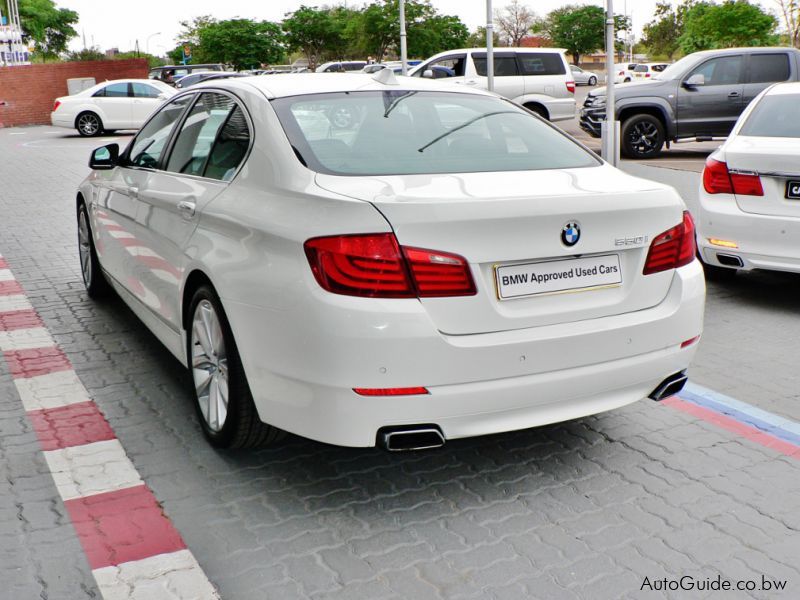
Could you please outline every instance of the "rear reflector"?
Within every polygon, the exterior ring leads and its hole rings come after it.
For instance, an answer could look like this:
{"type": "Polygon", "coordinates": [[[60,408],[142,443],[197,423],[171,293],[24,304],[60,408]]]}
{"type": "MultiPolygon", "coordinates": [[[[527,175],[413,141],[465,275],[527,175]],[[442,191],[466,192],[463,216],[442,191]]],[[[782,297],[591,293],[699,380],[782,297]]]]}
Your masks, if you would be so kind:
{"type": "Polygon", "coordinates": [[[706,161],[703,173],[703,186],[705,191],[710,194],[717,194],[721,193],[754,196],[763,196],[763,190],[760,179],[757,174],[729,172],[727,164],[709,157],[706,161]]]}
{"type": "Polygon", "coordinates": [[[409,387],[407,388],[353,388],[353,391],[358,394],[364,396],[393,396],[416,395],[423,395],[430,394],[426,387],[409,387]]]}
{"type": "Polygon", "coordinates": [[[682,349],[691,345],[696,342],[700,339],[699,335],[684,341],[684,342],[681,343],[681,347],[682,349]]]}
{"type": "Polygon", "coordinates": [[[666,231],[654,238],[650,246],[643,271],[644,275],[651,274],[683,266],[694,260],[696,249],[694,224],[691,216],[688,211],[684,211],[682,223],[666,231]]]}
{"type": "Polygon", "coordinates": [[[330,292],[345,295],[367,297],[394,298],[443,297],[476,295],[476,288],[467,261],[461,256],[440,251],[400,246],[392,233],[360,235],[344,235],[310,239],[303,245],[315,278],[322,288],[330,292]]]}
{"type": "Polygon", "coordinates": [[[568,81],[567,80],[566,85],[568,92],[573,93],[575,92],[576,85],[574,81],[568,81]]]}

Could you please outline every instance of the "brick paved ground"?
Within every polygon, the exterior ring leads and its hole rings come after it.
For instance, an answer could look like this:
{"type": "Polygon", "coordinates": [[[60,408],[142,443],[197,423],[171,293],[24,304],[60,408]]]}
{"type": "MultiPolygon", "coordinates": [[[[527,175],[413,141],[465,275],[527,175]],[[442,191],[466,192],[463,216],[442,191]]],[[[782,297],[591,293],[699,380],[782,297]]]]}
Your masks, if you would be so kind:
{"type": "MultiPolygon", "coordinates": [[[[535,430],[450,443],[441,451],[401,455],[372,450],[340,449],[291,437],[282,447],[254,452],[215,452],[202,439],[183,370],[118,300],[97,304],[85,298],[76,257],[73,197],[91,148],[100,144],[48,128],[0,130],[0,250],[115,431],[127,453],[223,598],[230,600],[262,598],[473,598],[522,599],[665,597],[662,593],[639,593],[642,580],[686,575],[761,580],[761,575],[788,580],[787,599],[800,595],[800,463],[673,409],[647,401],[604,415],[535,430]]],[[[91,598],[99,595],[8,375],[8,367],[0,359],[0,556],[1,598],[91,598]]],[[[710,286],[705,335],[692,374],[694,381],[800,422],[796,360],[800,330],[796,304],[800,277],[757,274],[710,286]]],[[[629,168],[652,177],[671,178],[672,172],[635,165],[629,168]]],[[[707,592],[672,597],[714,597],[707,592]]],[[[752,593],[756,598],[774,598],[774,593],[752,593]]]]}

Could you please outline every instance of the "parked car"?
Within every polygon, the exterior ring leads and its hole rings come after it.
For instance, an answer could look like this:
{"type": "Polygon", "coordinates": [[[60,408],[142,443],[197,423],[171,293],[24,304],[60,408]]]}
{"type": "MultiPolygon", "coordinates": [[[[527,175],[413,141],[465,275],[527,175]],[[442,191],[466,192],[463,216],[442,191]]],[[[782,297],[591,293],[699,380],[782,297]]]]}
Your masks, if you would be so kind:
{"type": "Polygon", "coordinates": [[[204,81],[219,79],[235,78],[240,77],[253,76],[253,73],[221,72],[208,71],[190,74],[180,79],[174,86],[178,89],[183,89],[204,81]]]}
{"type": "Polygon", "coordinates": [[[707,158],[699,191],[699,202],[691,207],[697,223],[698,250],[707,272],[713,275],[733,275],[739,270],[761,269],[800,272],[800,82],[775,84],[757,96],[741,116],[726,142],[707,158]]]}
{"type": "Polygon", "coordinates": [[[597,76],[590,71],[586,71],[575,65],[570,65],[570,70],[576,85],[586,85],[593,86],[597,84],[597,76]]]}
{"type": "Polygon", "coordinates": [[[623,63],[614,65],[615,75],[615,83],[627,83],[633,81],[635,69],[638,63],[623,63]]]}
{"type": "Polygon", "coordinates": [[[367,65],[366,61],[335,61],[324,63],[316,68],[315,73],[329,73],[333,72],[337,73],[352,72],[360,71],[367,65]]]}
{"type": "Polygon", "coordinates": [[[174,85],[182,78],[190,74],[195,73],[214,71],[224,71],[224,65],[217,63],[211,64],[198,64],[176,65],[170,65],[151,68],[148,75],[148,79],[156,79],[170,85],[174,85]]]}
{"type": "Polygon", "coordinates": [[[51,124],[56,127],[75,128],[81,136],[87,137],[98,136],[104,132],[108,133],[118,129],[138,129],[163,102],[175,94],[175,89],[157,80],[124,79],[103,82],[71,96],[60,97],[55,100],[51,116],[51,124]]]}
{"type": "Polygon", "coordinates": [[[116,143],[95,150],[90,165],[94,170],[80,186],[76,206],[82,274],[91,297],[111,286],[188,370],[203,431],[216,446],[250,446],[277,439],[281,430],[341,446],[382,446],[392,450],[438,446],[451,439],[531,427],[613,409],[646,397],[660,398],[681,388],[702,327],[705,282],[695,252],[692,220],[673,188],[624,174],[522,107],[479,89],[419,79],[387,77],[383,72],[373,75],[293,75],[223,80],[181,92],[155,114],[121,154],[116,143]],[[345,130],[324,125],[338,107],[358,116],[345,130]]]}
{"type": "MultiPolygon", "coordinates": [[[[572,119],[575,115],[575,102],[574,98],[575,84],[563,49],[543,48],[503,48],[494,53],[494,91],[499,94],[535,112],[544,118],[553,121],[572,119]]],[[[440,79],[453,83],[487,89],[487,49],[474,48],[447,51],[436,55],[417,65],[408,75],[440,79]]]]}
{"type": "MultiPolygon", "coordinates": [[[[664,144],[681,140],[709,140],[727,136],[741,113],[751,100],[772,83],[800,80],[800,50],[780,47],[751,47],[704,51],[688,55],[662,71],[656,80],[636,82],[620,88],[615,95],[616,115],[621,124],[621,151],[628,158],[652,158],[659,155],[664,144]]],[[[580,127],[594,137],[600,137],[600,129],[606,113],[606,88],[600,88],[588,94],[580,114],[580,127]]]]}
{"type": "Polygon", "coordinates": [[[646,79],[655,78],[669,66],[669,63],[643,63],[641,64],[637,64],[633,70],[633,75],[635,79],[646,79]]]}

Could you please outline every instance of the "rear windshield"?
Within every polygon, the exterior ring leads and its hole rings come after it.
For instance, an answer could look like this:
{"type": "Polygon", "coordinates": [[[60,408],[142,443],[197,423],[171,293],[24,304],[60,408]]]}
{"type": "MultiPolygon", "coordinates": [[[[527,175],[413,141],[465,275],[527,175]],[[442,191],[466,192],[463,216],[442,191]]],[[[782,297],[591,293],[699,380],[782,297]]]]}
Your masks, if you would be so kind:
{"type": "Polygon", "coordinates": [[[272,102],[284,129],[299,159],[313,171],[339,175],[390,175],[534,170],[588,167],[600,164],[596,157],[556,129],[520,107],[499,98],[458,93],[392,90],[388,91],[348,92],[308,95],[276,99],[272,102]]]}
{"type": "Polygon", "coordinates": [[[740,135],[762,137],[775,137],[800,138],[800,94],[777,94],[764,96],[754,108],[739,132],[740,135]]]}

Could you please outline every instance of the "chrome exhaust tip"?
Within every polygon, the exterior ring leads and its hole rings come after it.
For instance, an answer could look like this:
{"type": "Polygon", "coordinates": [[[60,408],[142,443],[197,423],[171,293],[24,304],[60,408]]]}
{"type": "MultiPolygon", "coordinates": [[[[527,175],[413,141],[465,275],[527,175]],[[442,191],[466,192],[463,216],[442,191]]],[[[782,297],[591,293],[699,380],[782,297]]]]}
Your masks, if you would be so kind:
{"type": "Polygon", "coordinates": [[[648,396],[651,400],[660,401],[676,394],[681,391],[688,380],[685,370],[671,375],[661,382],[648,396]]]}
{"type": "Polygon", "coordinates": [[[716,253],[716,257],[720,264],[729,267],[742,268],[744,265],[742,259],[738,256],[730,254],[720,253],[716,253]]]}
{"type": "Polygon", "coordinates": [[[442,447],[445,443],[445,439],[440,429],[434,425],[415,425],[400,427],[386,427],[379,430],[377,436],[377,446],[391,452],[424,450],[442,447]]]}

